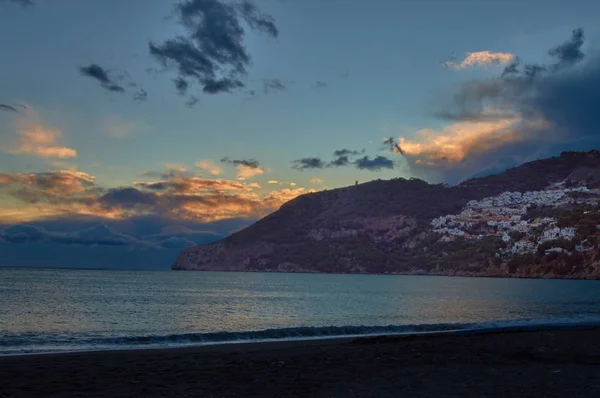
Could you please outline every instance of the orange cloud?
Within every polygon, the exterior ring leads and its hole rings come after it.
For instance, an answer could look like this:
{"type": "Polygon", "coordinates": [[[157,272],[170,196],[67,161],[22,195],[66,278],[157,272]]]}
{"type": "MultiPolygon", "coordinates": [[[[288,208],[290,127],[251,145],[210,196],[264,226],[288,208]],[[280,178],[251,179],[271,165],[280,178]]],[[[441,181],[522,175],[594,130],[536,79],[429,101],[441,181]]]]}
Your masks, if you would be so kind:
{"type": "Polygon", "coordinates": [[[196,167],[209,173],[214,176],[218,176],[219,175],[223,172],[222,168],[217,165],[217,164],[210,160],[201,160],[196,163],[196,167]]]}
{"type": "MultiPolygon", "coordinates": [[[[502,118],[497,120],[486,120],[462,121],[446,126],[440,131],[429,129],[423,129],[415,132],[415,138],[411,139],[400,137],[398,141],[406,157],[411,158],[418,164],[432,166],[443,164],[456,164],[473,154],[482,153],[514,143],[530,139],[529,135],[522,134],[524,129],[533,133],[547,126],[543,120],[526,120],[516,115],[506,115],[502,118]]],[[[483,113],[494,114],[494,110],[488,110],[483,113]]]]}
{"type": "Polygon", "coordinates": [[[468,52],[464,60],[459,63],[456,63],[452,61],[445,62],[444,66],[459,70],[463,70],[470,67],[493,65],[501,65],[509,63],[510,61],[514,59],[515,55],[508,53],[494,53],[487,51],[473,52],[468,52]]]}
{"type": "Polygon", "coordinates": [[[62,136],[62,132],[57,129],[51,129],[41,126],[38,122],[27,120],[23,120],[18,123],[17,134],[17,143],[4,149],[4,151],[17,155],[21,155],[25,154],[32,155],[44,158],[56,158],[63,159],[76,157],[77,153],[76,150],[65,146],[56,145],[62,136]]]}
{"type": "Polygon", "coordinates": [[[174,219],[183,219],[207,222],[233,218],[260,218],[275,210],[286,201],[309,191],[303,188],[275,190],[262,195],[260,185],[256,183],[246,183],[232,180],[191,177],[173,174],[160,181],[140,181],[125,187],[107,189],[97,186],[94,177],[84,172],[72,170],[60,170],[46,173],[0,173],[0,196],[5,197],[0,204],[0,223],[9,221],[13,223],[52,217],[82,215],[113,219],[126,219],[132,217],[147,215],[158,215],[174,219]]]}
{"type": "Polygon", "coordinates": [[[236,177],[239,180],[244,180],[255,177],[255,176],[264,174],[265,171],[262,168],[258,167],[251,167],[241,164],[240,164],[235,167],[238,169],[236,177]]]}

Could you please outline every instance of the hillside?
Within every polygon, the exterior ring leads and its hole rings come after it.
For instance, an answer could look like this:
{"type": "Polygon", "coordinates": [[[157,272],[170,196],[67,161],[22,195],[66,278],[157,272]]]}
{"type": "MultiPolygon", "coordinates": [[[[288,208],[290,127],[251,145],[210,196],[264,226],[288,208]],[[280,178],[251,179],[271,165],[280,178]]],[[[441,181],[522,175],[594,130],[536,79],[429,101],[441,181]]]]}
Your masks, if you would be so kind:
{"type": "Polygon", "coordinates": [[[358,185],[303,195],[282,205],[280,209],[245,229],[218,242],[184,249],[172,268],[178,270],[281,271],[302,272],[383,273],[482,276],[548,277],[600,279],[600,253],[597,242],[599,236],[600,216],[597,205],[600,200],[600,151],[593,150],[584,152],[568,152],[552,158],[534,161],[492,176],[472,179],[452,187],[413,179],[378,180],[358,185]]]}

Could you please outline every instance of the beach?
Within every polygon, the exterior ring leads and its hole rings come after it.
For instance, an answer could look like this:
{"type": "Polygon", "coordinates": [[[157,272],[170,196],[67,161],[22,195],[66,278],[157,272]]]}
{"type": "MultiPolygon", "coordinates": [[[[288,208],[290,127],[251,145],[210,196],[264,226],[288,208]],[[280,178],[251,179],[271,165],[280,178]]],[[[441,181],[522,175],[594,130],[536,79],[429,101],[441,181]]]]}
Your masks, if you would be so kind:
{"type": "Polygon", "coordinates": [[[0,357],[0,397],[130,397],[134,396],[163,397],[171,396],[182,397],[383,397],[387,396],[434,397],[505,397],[516,396],[539,397],[585,397],[600,396],[600,330],[583,330],[519,332],[472,335],[452,335],[448,334],[375,337],[232,344],[163,349],[112,351],[7,356],[0,357]]]}

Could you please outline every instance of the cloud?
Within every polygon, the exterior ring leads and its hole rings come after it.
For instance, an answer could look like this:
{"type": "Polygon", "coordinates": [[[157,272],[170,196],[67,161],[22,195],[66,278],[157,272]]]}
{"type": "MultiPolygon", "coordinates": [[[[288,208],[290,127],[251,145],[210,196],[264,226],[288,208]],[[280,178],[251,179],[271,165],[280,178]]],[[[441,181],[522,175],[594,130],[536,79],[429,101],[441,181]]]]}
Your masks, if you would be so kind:
{"type": "Polygon", "coordinates": [[[354,155],[359,155],[364,153],[365,151],[364,149],[360,151],[354,150],[345,149],[342,149],[334,151],[333,155],[336,157],[354,155]]]}
{"type": "Polygon", "coordinates": [[[166,163],[163,165],[167,172],[172,172],[182,174],[188,172],[187,168],[183,164],[179,163],[166,163]]]}
{"type": "Polygon", "coordinates": [[[313,178],[311,178],[309,182],[313,184],[319,184],[317,185],[324,184],[324,181],[322,179],[315,177],[313,178]]]}
{"type": "Polygon", "coordinates": [[[274,78],[263,79],[263,90],[264,94],[269,94],[283,91],[287,90],[287,88],[281,81],[281,80],[274,78]]]}
{"type": "Polygon", "coordinates": [[[141,89],[138,92],[134,93],[133,98],[134,101],[138,102],[142,102],[146,100],[147,98],[147,93],[145,90],[141,89]]]}
{"type": "Polygon", "coordinates": [[[390,152],[399,154],[404,155],[404,151],[403,150],[398,143],[395,138],[391,137],[389,137],[383,141],[384,146],[388,147],[390,151],[390,152]]]}
{"type": "Polygon", "coordinates": [[[223,179],[210,179],[194,176],[172,174],[163,179],[151,181],[139,181],[127,186],[117,187],[108,189],[97,185],[93,176],[80,171],[61,170],[45,173],[0,173],[0,195],[9,198],[8,203],[13,203],[17,207],[5,208],[0,207],[0,215],[5,215],[12,223],[66,217],[82,216],[99,218],[105,220],[125,220],[138,217],[155,216],[170,220],[186,220],[203,223],[229,219],[257,219],[277,209],[285,200],[309,191],[301,187],[271,191],[267,194],[260,194],[261,187],[257,184],[223,179]]]}
{"type": "Polygon", "coordinates": [[[582,28],[573,30],[571,39],[549,50],[549,55],[550,55],[558,59],[558,61],[554,66],[555,68],[559,68],[572,65],[582,60],[585,56],[581,49],[584,42],[584,33],[582,28]]]}
{"type": "Polygon", "coordinates": [[[242,164],[236,166],[238,171],[235,177],[239,180],[246,180],[255,177],[255,176],[264,174],[265,171],[261,168],[250,167],[242,164]]]}
{"type": "Polygon", "coordinates": [[[314,157],[306,157],[292,161],[293,165],[292,168],[301,171],[309,169],[322,169],[327,167],[327,163],[323,162],[320,158],[314,157]]]}
{"type": "Polygon", "coordinates": [[[91,64],[85,67],[81,67],[78,69],[81,75],[89,77],[94,79],[100,82],[101,86],[105,89],[112,92],[123,93],[125,92],[125,89],[111,78],[108,71],[96,64],[91,64]]]}
{"type": "Polygon", "coordinates": [[[434,115],[452,122],[441,129],[423,129],[414,133],[411,138],[399,137],[398,143],[404,152],[407,163],[413,171],[438,178],[448,182],[455,182],[492,167],[504,158],[519,163],[543,156],[550,156],[566,150],[583,150],[600,144],[597,128],[600,123],[600,115],[596,109],[600,101],[600,54],[596,53],[586,57],[581,51],[584,35],[582,29],[576,29],[569,40],[549,50],[548,54],[555,58],[555,62],[546,65],[528,64],[516,57],[507,65],[499,76],[490,79],[472,80],[465,82],[451,95],[451,101],[434,115]]]}
{"type": "Polygon", "coordinates": [[[179,21],[188,34],[169,39],[159,44],[149,42],[149,53],[166,68],[173,68],[178,73],[174,81],[177,91],[181,94],[186,93],[191,83],[199,83],[204,93],[215,94],[234,91],[245,86],[242,80],[247,76],[247,69],[251,62],[251,57],[244,44],[246,30],[241,21],[245,21],[252,31],[262,32],[272,37],[278,37],[278,30],[272,17],[259,11],[253,3],[247,0],[238,3],[215,0],[187,0],[179,3],[175,8],[179,21]]]}
{"type": "Polygon", "coordinates": [[[0,110],[15,112],[17,113],[18,111],[15,107],[8,105],[4,104],[0,104],[0,110]]]}
{"type": "Polygon", "coordinates": [[[526,119],[516,115],[496,120],[469,120],[449,125],[438,131],[429,129],[418,130],[415,134],[415,139],[411,140],[401,137],[399,145],[403,150],[404,155],[420,165],[435,166],[443,167],[460,164],[481,153],[489,153],[490,151],[527,140],[527,136],[522,134],[522,130],[528,130],[531,135],[541,131],[546,127],[546,123],[542,120],[526,119]]]}
{"type": "Polygon", "coordinates": [[[227,158],[229,157],[225,157],[220,160],[222,161],[220,162],[230,164],[237,166],[244,166],[250,168],[257,169],[255,168],[260,168],[260,166],[259,162],[255,159],[250,159],[234,160],[227,158]]]}
{"type": "Polygon", "coordinates": [[[185,105],[191,108],[195,106],[200,100],[196,97],[194,96],[190,96],[188,100],[186,101],[185,105]]]}
{"type": "Polygon", "coordinates": [[[346,79],[344,78],[348,78],[350,75],[350,73],[348,72],[346,72],[342,74],[341,73],[340,77],[346,79]]]}
{"type": "Polygon", "coordinates": [[[251,159],[233,160],[226,157],[221,159],[221,163],[225,163],[235,165],[238,171],[236,177],[239,180],[244,180],[255,177],[255,176],[265,174],[265,169],[261,168],[259,162],[255,159],[251,159]]]}
{"type": "Polygon", "coordinates": [[[266,182],[269,184],[279,184],[279,181],[275,180],[270,180],[266,182]]]}
{"type": "Polygon", "coordinates": [[[365,157],[360,158],[355,161],[356,168],[361,170],[378,171],[382,169],[394,169],[394,162],[391,160],[383,156],[377,156],[373,158],[369,158],[368,156],[363,156],[365,157]]]}
{"type": "Polygon", "coordinates": [[[503,65],[512,61],[516,57],[512,54],[508,53],[494,53],[487,51],[473,52],[468,52],[465,58],[459,63],[457,63],[452,60],[446,62],[442,65],[457,70],[463,70],[471,67],[493,65],[503,65]]]}
{"type": "Polygon", "coordinates": [[[76,157],[77,153],[76,150],[65,146],[55,145],[59,141],[62,135],[61,131],[57,129],[49,129],[32,121],[27,120],[23,120],[18,123],[17,143],[2,149],[6,152],[17,155],[32,155],[44,158],[58,158],[63,159],[76,157]]]}
{"type": "Polygon", "coordinates": [[[318,89],[323,89],[327,87],[329,85],[326,82],[322,81],[317,81],[313,86],[313,88],[318,89]]]}
{"type": "Polygon", "coordinates": [[[222,168],[217,165],[217,164],[210,160],[201,160],[196,163],[196,167],[197,167],[209,173],[214,176],[218,176],[219,175],[223,172],[222,168]]]}
{"type": "Polygon", "coordinates": [[[334,159],[328,162],[323,161],[321,158],[313,157],[308,157],[295,160],[294,159],[292,168],[301,171],[312,169],[320,169],[352,166],[358,169],[365,170],[371,170],[375,171],[383,169],[390,169],[394,167],[394,162],[382,156],[378,156],[372,159],[367,156],[356,159],[356,157],[365,153],[365,149],[360,150],[340,149],[333,152],[334,159]]]}

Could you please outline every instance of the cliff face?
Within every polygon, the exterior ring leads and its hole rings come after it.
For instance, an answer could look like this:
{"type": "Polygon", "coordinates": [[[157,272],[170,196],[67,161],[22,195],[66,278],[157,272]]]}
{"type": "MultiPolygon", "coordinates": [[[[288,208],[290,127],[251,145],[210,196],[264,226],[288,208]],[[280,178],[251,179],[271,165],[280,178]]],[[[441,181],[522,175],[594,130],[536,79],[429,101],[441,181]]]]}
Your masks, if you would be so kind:
{"type": "Polygon", "coordinates": [[[356,186],[304,195],[284,204],[280,209],[249,227],[218,242],[184,249],[172,268],[182,270],[272,271],[299,272],[386,273],[481,276],[548,277],[600,279],[600,251],[597,246],[600,235],[600,189],[600,151],[564,153],[559,157],[532,162],[493,176],[469,180],[452,187],[431,184],[415,179],[378,180],[356,186]]]}

